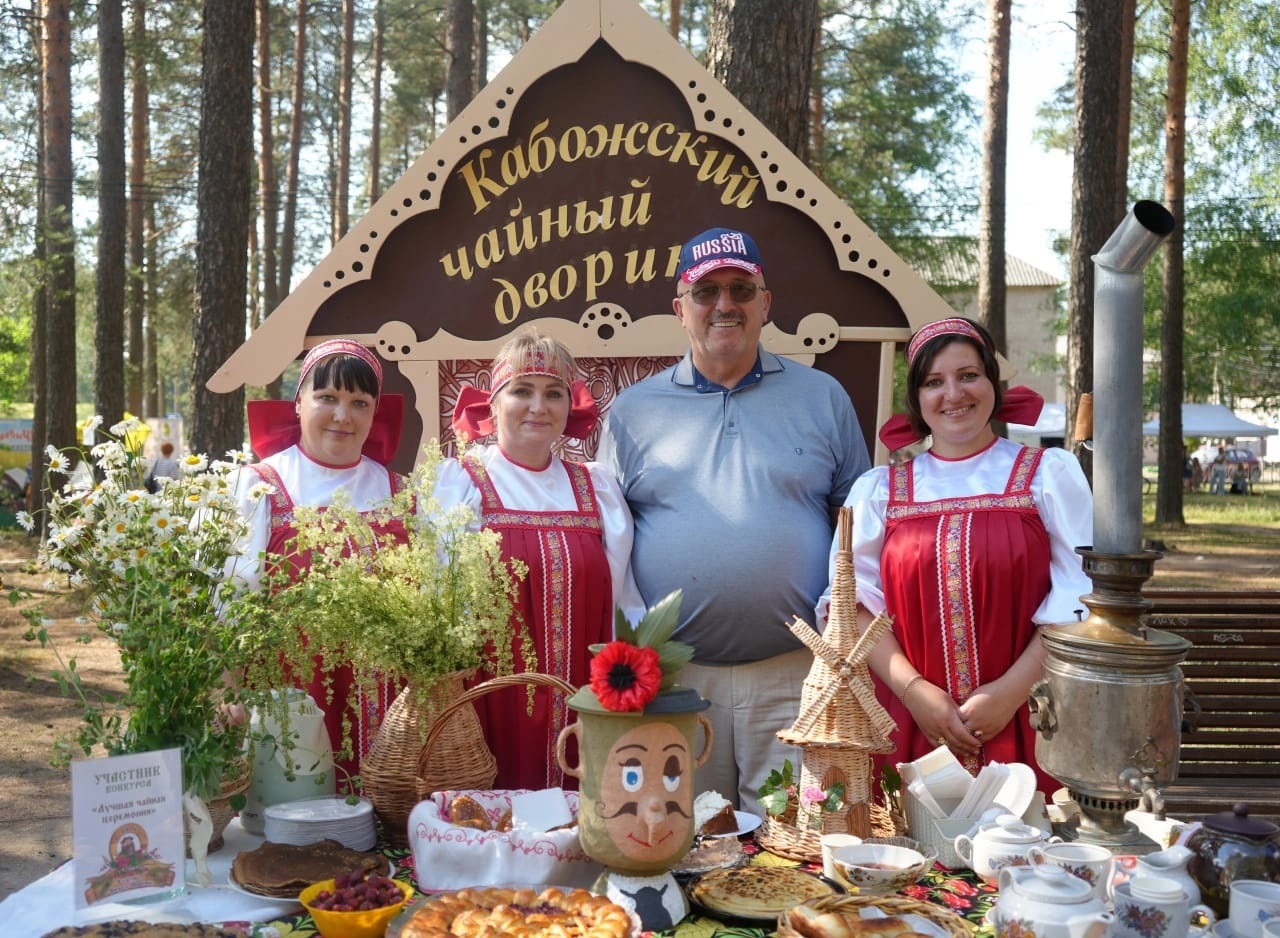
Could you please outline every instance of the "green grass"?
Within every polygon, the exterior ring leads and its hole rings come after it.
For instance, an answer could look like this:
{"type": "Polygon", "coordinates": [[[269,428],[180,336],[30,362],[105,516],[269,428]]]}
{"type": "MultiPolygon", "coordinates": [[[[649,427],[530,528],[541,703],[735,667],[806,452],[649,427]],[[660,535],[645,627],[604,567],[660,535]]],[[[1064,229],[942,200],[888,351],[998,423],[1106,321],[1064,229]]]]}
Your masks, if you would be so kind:
{"type": "Polygon", "coordinates": [[[1143,496],[1143,534],[1150,539],[1160,540],[1176,550],[1233,554],[1243,558],[1280,557],[1280,484],[1274,481],[1253,486],[1253,495],[1212,495],[1205,493],[1183,494],[1183,517],[1186,525],[1156,525],[1156,493],[1149,493],[1143,496]]]}

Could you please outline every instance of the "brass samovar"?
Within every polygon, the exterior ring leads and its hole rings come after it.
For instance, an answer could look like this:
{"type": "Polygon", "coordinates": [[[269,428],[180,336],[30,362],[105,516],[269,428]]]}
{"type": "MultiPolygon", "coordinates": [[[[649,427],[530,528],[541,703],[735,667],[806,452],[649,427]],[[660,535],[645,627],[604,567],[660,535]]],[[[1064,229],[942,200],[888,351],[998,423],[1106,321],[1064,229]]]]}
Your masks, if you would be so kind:
{"type": "Polygon", "coordinates": [[[1061,827],[1065,837],[1101,844],[1116,852],[1143,853],[1159,847],[1124,817],[1136,807],[1162,808],[1161,790],[1177,778],[1183,696],[1182,662],[1191,644],[1177,635],[1145,627],[1145,615],[1151,605],[1140,592],[1161,553],[1142,549],[1142,268],[1173,229],[1174,217],[1157,202],[1139,201],[1095,257],[1094,420],[1094,545],[1078,548],[1094,591],[1081,598],[1091,613],[1083,622],[1045,627],[1040,631],[1047,650],[1043,677],[1031,691],[1032,724],[1037,730],[1036,758],[1043,770],[1063,783],[1080,810],[1079,818],[1061,827]]]}

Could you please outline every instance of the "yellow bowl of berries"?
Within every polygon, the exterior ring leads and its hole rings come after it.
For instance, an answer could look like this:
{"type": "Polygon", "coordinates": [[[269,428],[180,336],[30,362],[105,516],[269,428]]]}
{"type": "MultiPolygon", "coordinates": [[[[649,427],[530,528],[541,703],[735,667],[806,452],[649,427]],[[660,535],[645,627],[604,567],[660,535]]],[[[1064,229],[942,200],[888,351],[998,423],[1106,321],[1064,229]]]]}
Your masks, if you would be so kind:
{"type": "Polygon", "coordinates": [[[358,871],[313,884],[301,892],[298,899],[312,917],[322,938],[383,938],[391,921],[403,908],[414,891],[411,886],[381,875],[358,871]]]}

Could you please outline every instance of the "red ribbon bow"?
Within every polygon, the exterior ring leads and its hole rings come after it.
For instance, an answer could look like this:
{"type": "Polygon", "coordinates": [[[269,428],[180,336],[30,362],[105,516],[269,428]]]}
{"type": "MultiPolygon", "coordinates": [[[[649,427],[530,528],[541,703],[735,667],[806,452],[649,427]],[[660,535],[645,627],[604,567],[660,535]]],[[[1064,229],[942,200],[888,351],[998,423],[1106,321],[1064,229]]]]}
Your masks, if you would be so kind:
{"type": "MultiPolygon", "coordinates": [[[[1001,407],[992,418],[1009,423],[1032,426],[1038,419],[1044,404],[1042,396],[1027,386],[1014,386],[1005,391],[1001,407]]],[[[880,440],[891,452],[919,442],[924,437],[913,428],[906,414],[896,414],[881,427],[878,434],[880,440]]]]}

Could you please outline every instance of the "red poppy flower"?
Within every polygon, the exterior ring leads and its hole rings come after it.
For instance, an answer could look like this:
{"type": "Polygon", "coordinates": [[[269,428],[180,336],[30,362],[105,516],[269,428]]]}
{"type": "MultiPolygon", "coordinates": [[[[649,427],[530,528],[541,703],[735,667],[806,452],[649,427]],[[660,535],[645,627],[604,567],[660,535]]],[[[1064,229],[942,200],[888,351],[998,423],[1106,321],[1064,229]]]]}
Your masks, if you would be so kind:
{"type": "Polygon", "coordinates": [[[607,645],[592,659],[590,671],[590,685],[603,707],[613,711],[640,711],[657,696],[662,676],[658,652],[654,648],[640,647],[621,641],[616,641],[607,645]]]}

